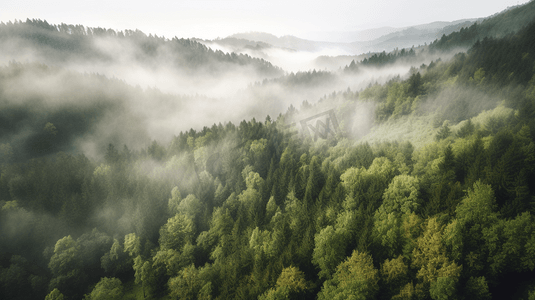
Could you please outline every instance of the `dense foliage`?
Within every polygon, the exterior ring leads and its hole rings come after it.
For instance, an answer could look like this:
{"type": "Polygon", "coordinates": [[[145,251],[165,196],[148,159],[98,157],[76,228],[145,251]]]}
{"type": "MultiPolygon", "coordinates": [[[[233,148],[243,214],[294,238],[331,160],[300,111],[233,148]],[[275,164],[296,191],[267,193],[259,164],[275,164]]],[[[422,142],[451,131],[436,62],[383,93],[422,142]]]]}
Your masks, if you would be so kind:
{"type": "Polygon", "coordinates": [[[532,0],[524,5],[513,7],[480,22],[447,35],[445,34],[439,39],[435,40],[431,45],[431,49],[442,50],[463,46],[472,46],[477,40],[481,40],[492,37],[497,38],[502,38],[511,35],[520,30],[533,21],[533,16],[535,12],[535,3],[532,0]]]}
{"type": "MultiPolygon", "coordinates": [[[[49,109],[30,123],[23,108],[0,112],[0,134],[27,127],[39,131],[27,142],[0,144],[0,295],[6,299],[255,299],[489,299],[514,298],[533,299],[535,295],[535,205],[535,72],[533,39],[535,28],[533,23],[514,35],[499,39],[485,39],[449,61],[440,60],[412,69],[407,79],[395,78],[383,85],[372,85],[359,92],[344,91],[327,96],[315,105],[304,104],[300,113],[310,114],[324,103],[336,103],[341,132],[318,139],[289,132],[285,123],[298,113],[293,107],[273,120],[268,116],[263,122],[253,119],[236,124],[230,122],[179,133],[168,145],[155,141],[137,149],[111,143],[93,158],[71,150],[69,141],[101,116],[103,111],[119,111],[107,106],[118,90],[134,97],[148,97],[123,83],[96,76],[86,76],[102,85],[115,86],[86,108],[58,110],[37,98],[38,109],[49,109]],[[352,139],[352,112],[369,101],[376,105],[372,143],[352,139]],[[399,136],[401,121],[423,137],[418,144],[403,140],[393,141],[377,133],[384,128],[399,136]],[[72,133],[53,112],[66,111],[71,118],[72,133]],[[420,120],[428,120],[428,126],[418,127],[420,120]],[[33,153],[30,149],[46,149],[45,153],[33,153]]],[[[14,64],[0,70],[0,80],[7,81],[25,72],[49,77],[51,71],[44,66],[14,64]]],[[[325,72],[306,72],[287,76],[280,82],[305,81],[330,75],[325,72]]],[[[2,89],[1,105],[7,103],[5,84],[2,89]]],[[[167,96],[156,93],[154,98],[164,102],[167,96]]]]}

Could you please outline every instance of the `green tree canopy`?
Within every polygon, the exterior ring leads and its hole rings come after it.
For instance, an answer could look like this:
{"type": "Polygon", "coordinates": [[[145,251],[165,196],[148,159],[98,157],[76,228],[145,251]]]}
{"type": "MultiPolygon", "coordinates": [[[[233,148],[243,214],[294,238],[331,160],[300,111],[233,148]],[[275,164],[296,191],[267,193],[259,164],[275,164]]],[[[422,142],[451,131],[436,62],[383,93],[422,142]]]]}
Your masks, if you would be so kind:
{"type": "Polygon", "coordinates": [[[350,258],[349,257],[337,267],[332,279],[326,281],[318,295],[318,299],[322,300],[325,299],[368,299],[373,298],[379,289],[379,277],[378,272],[374,267],[372,257],[368,254],[354,251],[350,258]]]}
{"type": "Polygon", "coordinates": [[[122,299],[123,293],[123,288],[121,280],[117,278],[112,278],[104,277],[98,282],[89,295],[86,296],[85,299],[90,300],[111,300],[122,299]]]}

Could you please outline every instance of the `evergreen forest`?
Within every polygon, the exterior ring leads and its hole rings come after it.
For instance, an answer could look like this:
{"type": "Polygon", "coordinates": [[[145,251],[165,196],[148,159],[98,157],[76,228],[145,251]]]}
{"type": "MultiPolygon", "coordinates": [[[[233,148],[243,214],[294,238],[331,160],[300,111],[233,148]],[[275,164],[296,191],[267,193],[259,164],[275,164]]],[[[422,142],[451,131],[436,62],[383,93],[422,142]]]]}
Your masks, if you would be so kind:
{"type": "Polygon", "coordinates": [[[535,156],[535,2],[531,2],[442,37],[428,45],[367,55],[363,60],[350,62],[337,71],[315,70],[288,73],[264,59],[212,49],[193,39],[168,39],[135,31],[123,31],[64,24],[52,25],[42,19],[0,23],[1,57],[23,53],[0,67],[0,299],[470,299],[535,299],[535,156]],[[103,44],[129,48],[130,61],[148,70],[160,70],[185,78],[209,78],[211,83],[243,73],[251,83],[227,95],[163,91],[155,87],[143,87],[113,76],[73,68],[80,63],[117,65],[117,57],[103,50],[103,44]],[[201,114],[204,124],[191,126],[187,114],[201,114]],[[225,106],[232,106],[238,120],[217,120],[228,116],[225,106]],[[172,119],[175,133],[161,129],[172,119]],[[240,111],[239,101],[250,103],[240,111]],[[213,114],[208,107],[217,106],[219,111],[213,114]],[[235,99],[234,104],[217,104],[235,99]]]}

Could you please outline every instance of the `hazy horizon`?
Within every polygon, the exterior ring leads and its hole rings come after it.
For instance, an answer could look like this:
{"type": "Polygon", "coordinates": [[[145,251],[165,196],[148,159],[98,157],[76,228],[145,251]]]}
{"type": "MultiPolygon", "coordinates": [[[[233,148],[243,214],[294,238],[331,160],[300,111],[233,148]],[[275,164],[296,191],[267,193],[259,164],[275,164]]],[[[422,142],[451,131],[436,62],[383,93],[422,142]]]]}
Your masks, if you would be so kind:
{"type": "Polygon", "coordinates": [[[464,19],[487,17],[509,7],[529,2],[512,0],[500,1],[482,1],[478,0],[462,1],[433,1],[413,0],[403,3],[389,0],[369,2],[341,0],[332,1],[328,3],[311,3],[300,0],[292,1],[274,1],[268,2],[235,0],[229,1],[215,1],[211,0],[197,1],[152,1],[150,8],[145,2],[107,1],[100,0],[85,4],[75,5],[64,0],[44,1],[19,0],[7,2],[0,13],[0,21],[5,22],[30,19],[41,19],[53,24],[78,24],[90,27],[102,27],[117,30],[133,30],[138,29],[146,33],[170,38],[174,37],[212,39],[223,38],[236,33],[249,32],[267,32],[277,36],[290,35],[318,40],[328,32],[338,32],[359,31],[385,27],[401,28],[440,21],[449,22],[464,19]]]}

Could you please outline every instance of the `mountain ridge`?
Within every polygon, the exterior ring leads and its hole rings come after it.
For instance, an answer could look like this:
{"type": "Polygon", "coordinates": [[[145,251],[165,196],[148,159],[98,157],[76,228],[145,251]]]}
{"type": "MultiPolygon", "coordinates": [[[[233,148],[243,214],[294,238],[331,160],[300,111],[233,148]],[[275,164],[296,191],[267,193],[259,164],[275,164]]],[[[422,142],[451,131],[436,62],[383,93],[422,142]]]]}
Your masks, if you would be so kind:
{"type": "Polygon", "coordinates": [[[532,1],[522,5],[511,6],[490,16],[479,18],[469,18],[451,21],[439,21],[400,28],[382,27],[350,32],[330,32],[330,34],[345,35],[345,42],[307,39],[291,35],[285,35],[278,37],[269,33],[259,32],[238,33],[228,36],[253,41],[266,43],[276,47],[294,49],[292,50],[313,52],[331,48],[336,48],[350,55],[358,55],[370,52],[390,51],[396,48],[408,48],[431,43],[445,35],[458,31],[463,27],[467,28],[476,23],[488,26],[488,35],[503,36],[503,32],[496,28],[498,23],[511,28],[511,31],[516,31],[529,22],[531,16],[535,11],[535,5],[532,1]],[[357,35],[363,32],[376,34],[373,39],[365,40],[349,40],[348,36],[357,35]],[[380,36],[375,32],[381,32],[380,36]]]}

